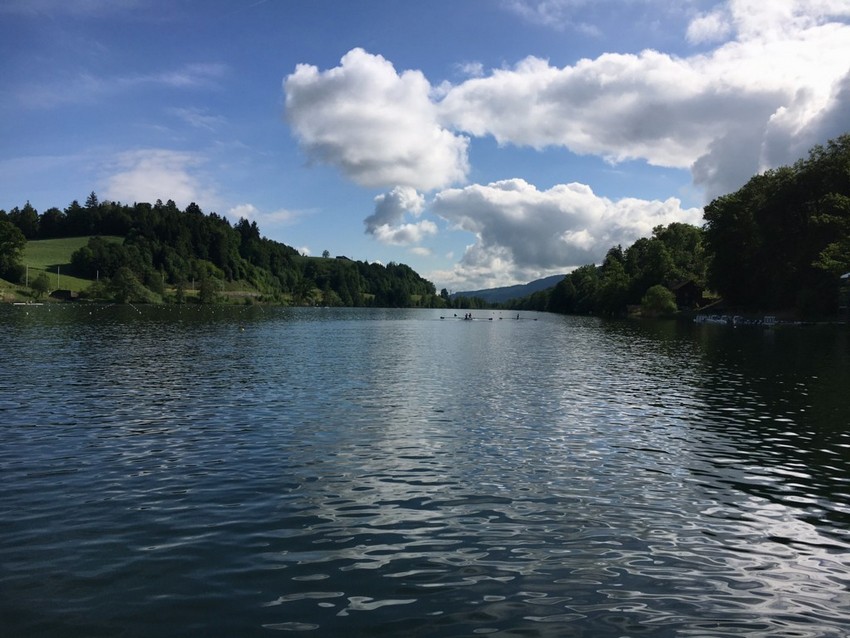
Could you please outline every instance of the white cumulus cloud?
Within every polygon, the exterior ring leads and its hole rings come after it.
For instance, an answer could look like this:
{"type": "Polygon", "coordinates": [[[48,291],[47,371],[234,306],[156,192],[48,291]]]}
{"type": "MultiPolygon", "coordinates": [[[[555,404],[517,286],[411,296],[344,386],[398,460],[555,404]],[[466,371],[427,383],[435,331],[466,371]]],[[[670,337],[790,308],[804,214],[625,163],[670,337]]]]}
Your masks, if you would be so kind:
{"type": "Polygon", "coordinates": [[[408,245],[418,243],[428,236],[435,235],[438,231],[436,224],[429,220],[425,220],[418,222],[401,224],[396,226],[384,225],[377,226],[372,233],[378,241],[388,244],[397,245],[408,245]]]}
{"type": "Polygon", "coordinates": [[[286,116],[296,137],[311,160],[334,166],[358,184],[374,187],[407,186],[427,191],[464,180],[468,170],[467,151],[468,139],[455,134],[438,123],[436,106],[431,98],[431,85],[420,71],[408,71],[398,74],[391,63],[379,55],[373,55],[361,49],[353,49],[343,57],[338,67],[325,71],[311,65],[301,64],[284,81],[286,116]]]}
{"type": "Polygon", "coordinates": [[[641,159],[658,166],[692,169],[695,183],[704,189],[708,198],[736,189],[753,174],[767,167],[776,158],[763,154],[769,138],[778,136],[810,142],[825,120],[836,121],[836,101],[850,67],[850,3],[825,0],[733,0],[692,20],[687,35],[694,42],[735,36],[707,52],[684,57],[647,49],[637,54],[608,53],[563,67],[554,67],[546,60],[530,56],[511,68],[493,70],[489,75],[446,87],[439,108],[445,124],[474,136],[493,136],[499,143],[539,148],[561,146],[579,154],[598,155],[612,162],[641,159]]]}
{"type": "Polygon", "coordinates": [[[425,197],[412,188],[404,186],[399,186],[384,194],[375,197],[375,212],[364,220],[366,227],[366,233],[371,235],[383,243],[398,245],[407,245],[417,243],[427,236],[436,234],[438,229],[432,221],[424,220],[413,223],[403,223],[407,214],[418,218],[425,208],[425,197]]]}
{"type": "Polygon", "coordinates": [[[399,186],[384,194],[375,197],[375,213],[365,220],[367,231],[377,226],[385,224],[395,225],[408,213],[419,217],[425,205],[425,198],[414,189],[409,187],[399,186]]]}
{"type": "Polygon", "coordinates": [[[687,40],[696,44],[707,42],[716,42],[724,40],[731,32],[732,26],[727,15],[721,11],[714,11],[709,13],[700,15],[692,20],[687,29],[687,40]]]}
{"type": "MultiPolygon", "coordinates": [[[[606,199],[587,186],[573,183],[542,190],[519,178],[487,184],[464,185],[470,169],[467,156],[470,139],[492,136],[500,145],[565,149],[577,154],[598,156],[612,163],[637,160],[656,166],[689,170],[706,201],[737,189],[756,172],[797,160],[811,147],[850,129],[850,1],[841,0],[729,0],[703,4],[680,36],[696,46],[684,55],[648,49],[637,53],[608,52],[561,67],[532,55],[509,67],[488,70],[472,65],[462,80],[432,86],[420,70],[397,71],[387,59],[356,48],[345,55],[337,67],[322,71],[312,65],[300,65],[284,80],[287,119],[304,152],[313,161],[329,164],[360,185],[392,189],[375,199],[375,212],[365,220],[367,232],[382,242],[409,245],[437,232],[436,223],[420,218],[424,207],[421,192],[437,191],[427,210],[474,236],[456,271],[435,274],[440,281],[480,280],[488,286],[527,280],[600,260],[608,248],[649,235],[653,226],[678,221],[701,223],[701,211],[681,208],[679,200],[606,199]]],[[[514,10],[541,23],[564,25],[587,0],[511,0],[514,10]]]]}
{"type": "Polygon", "coordinates": [[[432,210],[455,226],[474,235],[476,242],[468,247],[458,266],[465,280],[479,278],[488,286],[493,285],[493,277],[504,283],[516,283],[567,271],[580,265],[599,262],[610,247],[617,244],[629,245],[640,237],[649,236],[654,226],[673,222],[700,223],[701,209],[683,209],[678,199],[652,201],[630,198],[615,201],[596,195],[589,186],[575,183],[555,186],[547,190],[540,190],[520,178],[445,190],[437,194],[432,205],[432,210]]]}
{"type": "MultiPolygon", "coordinates": [[[[302,64],[285,80],[287,118],[304,151],[313,160],[335,166],[353,181],[366,186],[390,187],[401,185],[427,191],[463,183],[468,173],[467,137],[493,136],[499,143],[538,148],[561,147],[579,154],[600,156],[613,163],[640,159],[657,166],[689,169],[708,199],[740,187],[746,179],[780,159],[776,152],[779,139],[795,152],[807,144],[826,141],[817,136],[849,124],[838,103],[850,66],[850,2],[838,0],[730,0],[694,17],[684,35],[695,43],[713,43],[715,47],[685,57],[648,49],[636,54],[611,52],[559,68],[533,55],[508,68],[499,68],[453,85],[445,82],[434,88],[419,70],[397,71],[387,59],[356,48],[345,55],[339,66],[326,71],[302,64]]],[[[570,1],[523,5],[548,14],[576,8],[570,1]]]]}

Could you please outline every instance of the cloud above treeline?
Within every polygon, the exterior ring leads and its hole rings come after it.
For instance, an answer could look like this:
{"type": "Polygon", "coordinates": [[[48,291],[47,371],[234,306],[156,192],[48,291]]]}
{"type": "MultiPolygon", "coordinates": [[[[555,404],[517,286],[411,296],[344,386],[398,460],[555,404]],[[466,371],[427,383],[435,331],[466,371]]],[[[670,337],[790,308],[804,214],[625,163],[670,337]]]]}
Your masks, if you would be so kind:
{"type": "MultiPolygon", "coordinates": [[[[608,53],[559,68],[536,56],[453,84],[432,85],[419,70],[397,71],[389,60],[357,48],[346,54],[337,67],[324,71],[303,63],[284,81],[287,121],[309,160],[334,166],[359,185],[433,192],[429,210],[476,237],[463,259],[465,267],[488,264],[517,279],[526,272],[542,273],[599,260],[610,244],[629,243],[658,223],[696,221],[692,210],[681,210],[678,201],[604,200],[586,186],[567,183],[543,192],[519,178],[493,184],[464,186],[470,170],[468,152],[471,140],[489,136],[505,147],[562,148],[576,154],[598,156],[613,164],[640,159],[654,166],[687,169],[707,200],[740,187],[753,173],[798,159],[808,148],[850,128],[850,3],[843,0],[777,0],[770,2],[732,0],[693,17],[682,38],[694,46],[692,55],[678,56],[648,49],[637,54],[608,53]]],[[[367,232],[388,243],[414,243],[436,229],[407,219],[421,215],[424,203],[408,191],[388,191],[366,222],[367,232]]]]}
{"type": "MultiPolygon", "coordinates": [[[[203,209],[220,209],[233,222],[243,219],[262,223],[264,227],[292,225],[313,211],[291,209],[261,210],[248,201],[225,207],[225,202],[218,192],[214,182],[207,172],[208,158],[202,153],[182,152],[159,148],[146,148],[122,153],[104,167],[104,172],[108,174],[101,182],[98,189],[105,199],[127,203],[164,201],[173,200],[181,210],[193,202],[203,209]]],[[[416,192],[412,190],[412,196],[417,197],[416,192]]]]}
{"type": "Polygon", "coordinates": [[[110,170],[110,175],[102,185],[101,191],[105,198],[117,201],[132,202],[153,202],[159,199],[171,199],[182,208],[193,202],[199,202],[210,198],[204,196],[206,184],[198,174],[204,159],[198,154],[161,149],[140,149],[120,154],[110,170]]]}
{"type": "MultiPolygon", "coordinates": [[[[484,280],[493,273],[508,274],[514,280],[527,281],[583,264],[594,263],[613,245],[624,243],[624,239],[651,235],[652,227],[673,222],[699,223],[702,210],[696,208],[684,209],[675,197],[660,202],[626,197],[616,201],[596,195],[589,186],[577,183],[558,185],[543,192],[522,179],[516,178],[483,185],[476,184],[442,191],[435,196],[432,207],[436,214],[450,221],[455,227],[472,233],[477,239],[467,250],[458,266],[466,278],[484,280]]],[[[441,273],[445,279],[458,279],[450,273],[441,273]]]]}

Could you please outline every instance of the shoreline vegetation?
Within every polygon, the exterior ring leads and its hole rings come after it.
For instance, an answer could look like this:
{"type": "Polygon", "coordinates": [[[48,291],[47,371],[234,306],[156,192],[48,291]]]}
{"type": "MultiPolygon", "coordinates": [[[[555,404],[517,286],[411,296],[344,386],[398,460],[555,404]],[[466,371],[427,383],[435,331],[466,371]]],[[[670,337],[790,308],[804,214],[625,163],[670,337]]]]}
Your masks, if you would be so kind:
{"type": "Polygon", "coordinates": [[[847,320],[850,297],[850,134],[844,134],[795,163],[754,176],[737,192],[716,198],[705,207],[702,227],[679,223],[654,228],[651,236],[638,239],[630,247],[611,246],[602,263],[579,266],[550,288],[501,303],[490,303],[478,297],[451,296],[404,264],[355,261],[343,256],[310,257],[285,244],[262,237],[256,223],[241,219],[233,225],[216,213],[205,214],[194,202],[181,211],[173,201],[127,205],[99,199],[93,191],[82,206],[76,200],[63,210],[53,207],[40,214],[29,204],[0,212],[0,302],[89,301],[120,303],[268,304],[305,306],[399,307],[524,310],[608,316],[740,317],[740,326],[775,316],[780,323],[847,320]]]}

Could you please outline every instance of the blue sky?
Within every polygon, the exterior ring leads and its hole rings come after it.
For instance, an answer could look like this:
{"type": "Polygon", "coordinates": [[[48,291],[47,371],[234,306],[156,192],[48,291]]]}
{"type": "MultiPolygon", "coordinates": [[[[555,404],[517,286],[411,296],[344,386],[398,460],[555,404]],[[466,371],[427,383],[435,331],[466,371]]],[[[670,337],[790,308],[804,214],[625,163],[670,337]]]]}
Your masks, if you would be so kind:
{"type": "Polygon", "coordinates": [[[600,260],[612,244],[628,245],[660,223],[701,221],[701,207],[712,198],[739,188],[755,172],[795,161],[811,147],[850,130],[850,2],[843,0],[464,0],[413,2],[398,0],[3,0],[0,4],[0,64],[5,92],[0,107],[0,209],[32,203],[40,213],[52,206],[63,208],[95,191],[99,197],[125,203],[173,199],[181,208],[194,201],[206,212],[258,221],[262,234],[316,256],[326,250],[360,260],[407,263],[442,289],[461,290],[524,282],[600,260]]]}

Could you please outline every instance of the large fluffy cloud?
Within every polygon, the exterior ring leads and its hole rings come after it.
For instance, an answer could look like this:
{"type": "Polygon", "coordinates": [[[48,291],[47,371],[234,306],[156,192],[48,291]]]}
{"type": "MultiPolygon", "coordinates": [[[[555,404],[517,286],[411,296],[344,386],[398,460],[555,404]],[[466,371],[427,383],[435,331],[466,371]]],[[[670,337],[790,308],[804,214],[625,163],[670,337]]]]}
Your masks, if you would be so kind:
{"type": "MultiPolygon", "coordinates": [[[[419,71],[396,72],[390,61],[357,48],[347,53],[338,67],[325,71],[302,64],[285,81],[287,116],[300,143],[311,159],[336,166],[354,181],[367,186],[410,186],[425,191],[463,182],[467,172],[467,138],[457,133],[493,137],[500,143],[542,148],[560,145],[576,153],[601,156],[613,162],[640,158],[654,165],[689,169],[708,199],[737,188],[752,174],[781,162],[791,161],[828,131],[842,131],[850,126],[842,101],[850,68],[850,3],[843,0],[731,0],[693,18],[685,36],[693,43],[705,44],[732,37],[710,50],[683,57],[651,50],[635,54],[608,53],[560,68],[532,56],[511,67],[440,88],[439,95],[419,71]],[[777,153],[783,144],[789,153],[777,153]]],[[[560,11],[571,3],[553,3],[560,11]]]]}
{"type": "Polygon", "coordinates": [[[641,158],[656,166],[692,168],[695,182],[705,189],[708,198],[739,187],[748,177],[778,160],[797,159],[764,153],[771,137],[793,142],[792,150],[811,142],[827,117],[833,130],[850,127],[846,112],[835,112],[850,66],[850,26],[837,19],[850,16],[850,3],[825,0],[776,0],[772,2],[733,0],[709,13],[695,17],[687,33],[693,42],[711,41],[733,32],[735,38],[711,51],[683,58],[649,49],[636,55],[609,53],[562,68],[552,66],[545,60],[529,57],[510,69],[495,70],[487,77],[471,79],[448,89],[439,107],[445,123],[475,136],[491,135],[501,143],[536,147],[561,146],[581,154],[599,155],[613,162],[641,158]]]}
{"type": "Polygon", "coordinates": [[[707,148],[713,139],[726,130],[732,113],[752,115],[764,121],[774,110],[779,96],[773,87],[755,88],[743,95],[736,87],[718,83],[707,86],[705,77],[693,64],[655,51],[646,51],[638,55],[605,54],[594,60],[584,60],[563,69],[550,66],[545,60],[529,57],[510,70],[497,70],[485,78],[469,80],[449,91],[441,104],[443,116],[457,127],[476,136],[491,135],[501,143],[536,147],[563,146],[577,153],[600,155],[614,162],[642,158],[655,165],[686,168],[707,148]]]}
{"type": "MultiPolygon", "coordinates": [[[[463,182],[467,172],[467,138],[454,132],[493,137],[501,143],[541,148],[559,146],[580,154],[598,155],[614,162],[640,158],[654,165],[692,169],[695,184],[703,188],[707,199],[736,188],[757,171],[796,159],[805,148],[846,123],[846,77],[850,71],[850,4],[843,0],[731,0],[693,18],[685,36],[695,44],[732,38],[710,50],[685,57],[649,50],[636,54],[609,53],[560,68],[532,56],[509,68],[494,70],[488,75],[441,87],[438,94],[419,71],[396,72],[390,61],[357,48],[347,53],[338,67],[325,71],[302,64],[285,81],[287,116],[300,143],[311,159],[333,165],[359,184],[386,187],[404,185],[427,191],[463,182]]],[[[553,3],[560,11],[570,3],[553,3]]]]}
{"type": "Polygon", "coordinates": [[[349,178],[364,186],[406,186],[426,190],[443,187],[464,179],[468,170],[467,155],[468,139],[453,133],[437,123],[436,105],[431,98],[431,86],[421,72],[406,71],[399,75],[388,60],[355,48],[342,58],[340,66],[323,72],[310,65],[300,65],[284,82],[287,118],[301,145],[311,159],[337,167],[349,178]]]}
{"type": "Polygon", "coordinates": [[[650,236],[653,226],[679,221],[699,224],[701,209],[682,209],[679,200],[654,201],[626,198],[616,201],[596,195],[589,186],[574,183],[562,185],[543,191],[521,179],[511,179],[484,185],[473,185],[460,189],[447,189],[437,194],[432,206],[435,213],[475,236],[475,243],[468,248],[460,263],[466,280],[476,273],[495,273],[505,282],[525,281],[550,274],[562,272],[577,266],[598,261],[612,245],[629,245],[642,236],[650,236]]]}
{"type": "MultiPolygon", "coordinates": [[[[468,138],[490,136],[503,145],[567,149],[573,153],[600,156],[613,163],[639,159],[652,165],[688,170],[707,200],[740,187],[753,173],[798,159],[811,147],[850,129],[850,2],[843,0],[727,0],[693,16],[681,39],[693,46],[684,56],[649,49],[635,54],[607,53],[562,67],[532,56],[512,66],[484,73],[481,69],[455,85],[445,83],[435,89],[420,71],[397,72],[388,60],[357,48],[349,52],[337,67],[324,71],[302,64],[285,81],[287,116],[297,139],[310,159],[333,165],[358,184],[394,189],[376,199],[375,213],[366,219],[366,231],[386,243],[413,244],[438,230],[430,220],[419,220],[423,202],[415,191],[438,191],[430,210],[475,237],[459,265],[466,280],[494,273],[506,284],[600,260],[611,244],[627,244],[650,233],[653,226],[677,221],[700,222],[699,210],[681,208],[679,201],[609,200],[578,184],[559,185],[543,192],[520,178],[459,188],[466,180],[468,138]]],[[[547,24],[582,5],[586,0],[543,0],[532,4],[539,22],[547,24]]],[[[459,278],[459,272],[438,274],[443,282],[459,278]]]]}

